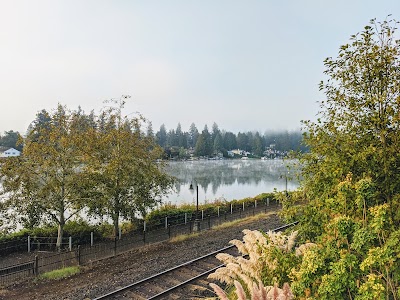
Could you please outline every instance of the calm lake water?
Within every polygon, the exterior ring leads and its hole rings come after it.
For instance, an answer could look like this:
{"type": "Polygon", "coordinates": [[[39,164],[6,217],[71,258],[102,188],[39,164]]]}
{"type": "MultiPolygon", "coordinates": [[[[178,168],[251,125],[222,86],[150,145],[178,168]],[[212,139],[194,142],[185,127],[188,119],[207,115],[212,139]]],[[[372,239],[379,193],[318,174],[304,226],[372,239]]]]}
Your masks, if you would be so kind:
{"type": "Polygon", "coordinates": [[[178,204],[189,203],[195,203],[196,199],[196,192],[188,190],[191,183],[199,185],[199,204],[210,202],[220,198],[224,198],[229,201],[235,199],[242,199],[248,197],[252,197],[265,192],[272,192],[275,188],[279,191],[284,191],[286,187],[285,175],[288,179],[287,184],[287,190],[294,190],[299,186],[294,165],[298,161],[288,160],[271,160],[249,159],[247,160],[213,160],[186,161],[170,162],[166,170],[167,173],[177,178],[176,193],[171,194],[163,199],[164,203],[178,204]]]}

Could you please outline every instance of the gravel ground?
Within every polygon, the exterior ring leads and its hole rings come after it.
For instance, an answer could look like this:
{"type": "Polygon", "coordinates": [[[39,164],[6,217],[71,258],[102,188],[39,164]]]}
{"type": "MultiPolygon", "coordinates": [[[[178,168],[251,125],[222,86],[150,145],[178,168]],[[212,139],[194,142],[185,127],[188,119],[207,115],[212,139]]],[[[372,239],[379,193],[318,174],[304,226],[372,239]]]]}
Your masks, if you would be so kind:
{"type": "Polygon", "coordinates": [[[241,239],[243,236],[242,229],[249,229],[267,230],[275,228],[281,225],[279,218],[274,214],[270,214],[257,220],[245,220],[231,227],[204,231],[200,235],[178,242],[164,242],[147,246],[95,263],[90,266],[83,266],[80,273],[66,279],[54,281],[36,280],[29,281],[0,290],[0,299],[16,299],[20,300],[29,299],[49,299],[53,300],[62,299],[67,300],[80,299],[91,299],[131,283],[142,279],[192,259],[227,246],[229,241],[233,239],[241,239]]]}

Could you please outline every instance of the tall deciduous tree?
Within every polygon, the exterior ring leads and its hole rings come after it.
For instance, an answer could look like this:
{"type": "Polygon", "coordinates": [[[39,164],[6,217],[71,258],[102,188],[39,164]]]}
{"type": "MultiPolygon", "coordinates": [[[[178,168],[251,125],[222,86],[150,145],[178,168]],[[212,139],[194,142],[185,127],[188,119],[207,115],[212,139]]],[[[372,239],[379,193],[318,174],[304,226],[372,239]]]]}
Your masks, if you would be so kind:
{"type": "Polygon", "coordinates": [[[304,173],[308,191],[313,192],[315,197],[325,193],[333,193],[333,188],[351,172],[355,181],[366,176],[371,177],[379,186],[382,201],[391,202],[394,194],[400,192],[400,181],[398,170],[400,163],[400,105],[400,41],[394,39],[394,32],[395,28],[385,21],[381,25],[372,20],[371,26],[366,26],[363,33],[351,36],[351,42],[341,47],[337,58],[327,58],[325,62],[327,81],[320,84],[320,89],[326,93],[326,100],[321,102],[320,118],[316,123],[308,121],[305,125],[308,133],[304,136],[306,143],[312,148],[312,152],[306,156],[307,166],[304,173]]]}
{"type": "Polygon", "coordinates": [[[339,299],[399,299],[400,250],[398,246],[400,242],[400,177],[399,173],[400,157],[400,41],[395,39],[396,21],[377,22],[373,20],[361,33],[351,37],[351,42],[341,47],[337,57],[325,59],[327,82],[321,82],[320,89],[325,92],[326,100],[321,103],[320,119],[315,122],[305,122],[307,133],[304,139],[310,147],[310,153],[304,156],[303,181],[304,192],[300,196],[304,206],[290,206],[295,196],[284,201],[284,213],[290,215],[297,210],[296,219],[300,220],[299,231],[303,239],[314,241],[319,245],[304,255],[302,262],[292,274],[297,274],[293,286],[298,298],[339,299]]]}
{"type": "Polygon", "coordinates": [[[9,160],[2,166],[1,173],[4,179],[4,187],[9,194],[9,201],[21,215],[23,223],[29,227],[37,224],[42,216],[58,225],[57,247],[61,246],[65,222],[79,212],[83,206],[83,200],[80,191],[81,173],[78,171],[81,165],[80,144],[83,138],[77,124],[72,121],[72,114],[59,104],[54,113],[46,115],[46,122],[33,122],[30,132],[24,142],[23,154],[19,159],[9,160]]]}
{"type": "Polygon", "coordinates": [[[113,222],[115,235],[118,233],[120,216],[131,216],[135,211],[144,215],[147,210],[161,201],[161,196],[166,193],[172,186],[172,179],[163,172],[163,165],[155,163],[162,153],[161,148],[155,144],[154,139],[145,136],[140,130],[144,119],[140,117],[130,118],[121,114],[126,100],[125,96],[118,101],[111,101],[114,106],[104,111],[99,119],[103,123],[98,126],[99,130],[92,130],[90,134],[83,173],[89,176],[93,183],[92,189],[86,190],[93,200],[89,205],[93,213],[109,216],[113,222]]]}
{"type": "Polygon", "coordinates": [[[162,163],[156,163],[162,152],[162,148],[155,144],[154,138],[141,132],[144,119],[140,117],[130,118],[121,114],[125,98],[121,98],[117,105],[106,110],[97,117],[92,111],[88,116],[81,109],[71,112],[59,105],[54,113],[39,112],[37,118],[30,127],[29,133],[24,142],[24,149],[21,157],[7,159],[0,165],[0,177],[2,178],[3,196],[0,209],[13,207],[17,221],[22,222],[25,227],[31,228],[40,224],[45,220],[58,225],[58,233],[57,246],[61,245],[65,223],[84,208],[89,208],[89,212],[108,216],[112,219],[117,233],[120,216],[129,218],[138,213],[144,216],[148,210],[155,206],[173,186],[173,179],[165,174],[162,163]]]}

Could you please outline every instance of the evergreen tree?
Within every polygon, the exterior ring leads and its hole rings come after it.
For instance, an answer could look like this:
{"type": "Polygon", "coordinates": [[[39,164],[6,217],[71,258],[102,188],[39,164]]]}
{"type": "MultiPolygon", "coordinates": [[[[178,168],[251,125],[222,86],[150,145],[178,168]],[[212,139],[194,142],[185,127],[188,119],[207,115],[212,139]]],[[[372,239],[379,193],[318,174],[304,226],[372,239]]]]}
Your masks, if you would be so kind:
{"type": "Polygon", "coordinates": [[[203,134],[200,134],[197,140],[196,145],[194,150],[194,154],[197,156],[204,156],[208,155],[205,153],[207,152],[206,147],[206,143],[205,138],[203,134]]]}
{"type": "Polygon", "coordinates": [[[196,145],[199,134],[198,130],[194,123],[193,122],[190,126],[188,137],[188,146],[192,148],[194,148],[196,145]]]}
{"type": "Polygon", "coordinates": [[[0,138],[0,146],[6,147],[8,148],[12,148],[16,149],[20,151],[22,150],[22,144],[20,144],[20,139],[21,137],[19,133],[12,130],[8,131],[6,131],[4,135],[0,138]]]}
{"type": "Polygon", "coordinates": [[[242,150],[247,150],[248,146],[248,138],[246,134],[244,133],[239,132],[237,136],[237,147],[242,150]]]}
{"type": "Polygon", "coordinates": [[[147,124],[146,136],[150,138],[154,138],[154,134],[153,130],[152,123],[150,120],[147,124]]]}
{"type": "Polygon", "coordinates": [[[181,125],[179,122],[176,129],[177,146],[181,148],[187,148],[187,143],[186,136],[182,131],[181,125]]]}
{"type": "Polygon", "coordinates": [[[220,133],[217,133],[214,139],[213,148],[214,153],[217,153],[222,151],[223,149],[223,142],[222,137],[220,133]]]}
{"type": "Polygon", "coordinates": [[[263,141],[263,140],[258,132],[257,131],[253,138],[253,142],[252,151],[255,155],[259,156],[263,156],[263,154],[265,147],[263,141]]]}
{"type": "Polygon", "coordinates": [[[233,150],[238,148],[237,144],[237,140],[235,134],[231,132],[226,132],[223,137],[223,147],[227,150],[233,150]]]}
{"type": "Polygon", "coordinates": [[[157,132],[156,137],[157,142],[161,147],[165,148],[167,143],[167,132],[164,124],[163,123],[160,127],[159,131],[157,132]]]}
{"type": "Polygon", "coordinates": [[[216,122],[214,122],[212,126],[211,139],[213,144],[214,142],[214,140],[218,133],[219,134],[221,133],[218,126],[216,122]]]}
{"type": "Polygon", "coordinates": [[[172,129],[168,131],[167,135],[167,139],[166,146],[171,148],[172,147],[178,147],[178,141],[176,133],[174,129],[172,129]]]}

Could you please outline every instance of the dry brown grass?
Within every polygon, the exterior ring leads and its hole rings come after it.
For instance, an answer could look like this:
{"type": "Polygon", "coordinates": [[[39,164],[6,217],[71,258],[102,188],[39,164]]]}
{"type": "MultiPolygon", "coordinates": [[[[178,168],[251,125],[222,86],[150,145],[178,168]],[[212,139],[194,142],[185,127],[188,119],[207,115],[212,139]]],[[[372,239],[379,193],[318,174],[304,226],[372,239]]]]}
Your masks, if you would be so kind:
{"type": "MultiPolygon", "coordinates": [[[[276,212],[270,212],[266,213],[261,213],[254,216],[249,217],[228,222],[226,222],[211,228],[210,230],[215,231],[216,231],[224,229],[235,226],[253,222],[259,220],[266,218],[272,215],[276,215],[276,212]]],[[[188,234],[184,234],[173,237],[168,241],[171,243],[175,243],[180,242],[194,238],[207,233],[207,231],[204,231],[195,233],[188,234]]]]}

